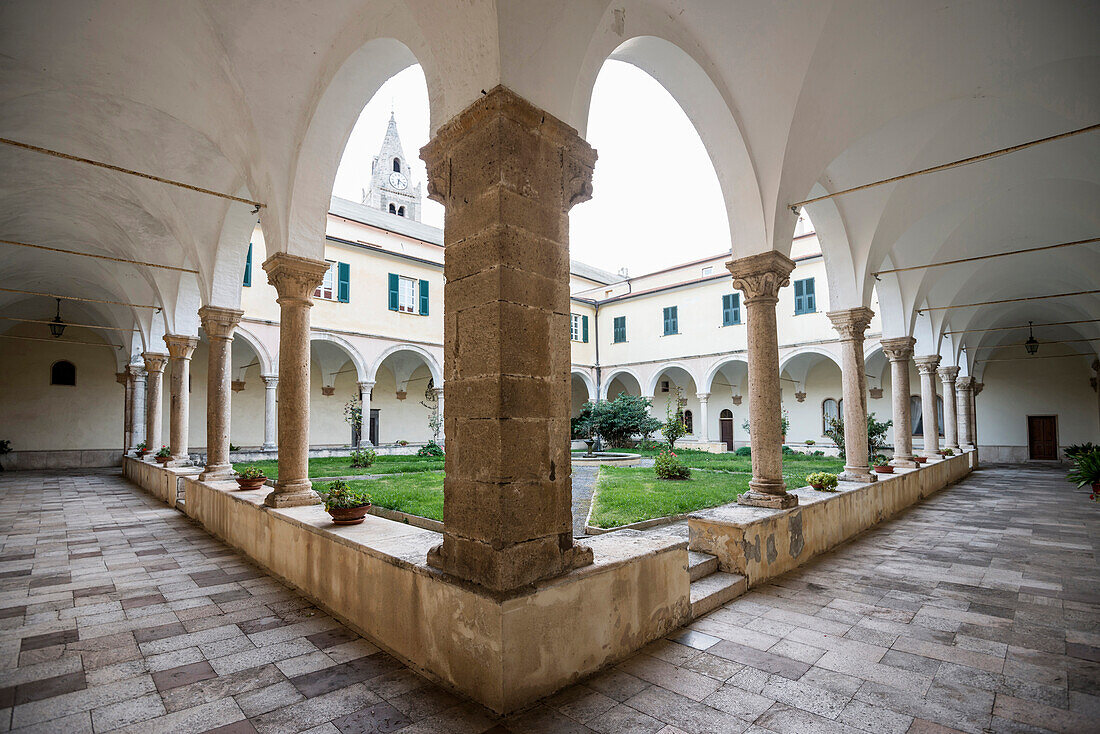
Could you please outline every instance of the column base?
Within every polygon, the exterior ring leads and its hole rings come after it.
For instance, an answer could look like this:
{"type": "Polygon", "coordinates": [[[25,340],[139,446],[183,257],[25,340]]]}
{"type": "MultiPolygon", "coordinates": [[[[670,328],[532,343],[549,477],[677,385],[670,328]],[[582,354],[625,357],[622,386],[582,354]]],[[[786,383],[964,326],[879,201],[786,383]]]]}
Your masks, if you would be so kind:
{"type": "Polygon", "coordinates": [[[453,576],[482,586],[497,594],[506,595],[538,581],[563,575],[575,569],[590,565],[594,562],[593,550],[586,545],[574,544],[562,549],[562,539],[554,537],[542,538],[517,544],[498,550],[485,543],[468,539],[445,535],[444,541],[428,550],[426,564],[453,576]]]}
{"type": "Polygon", "coordinates": [[[270,451],[275,451],[278,447],[276,443],[264,443],[260,450],[265,452],[270,451]]]}
{"type": "Polygon", "coordinates": [[[233,479],[235,474],[231,464],[226,463],[219,465],[207,465],[197,478],[201,481],[220,481],[233,479]]]}
{"type": "Polygon", "coordinates": [[[844,471],[837,477],[839,481],[863,483],[873,483],[878,481],[878,474],[867,469],[849,467],[845,467],[844,471]]]}
{"type": "Polygon", "coordinates": [[[313,489],[309,480],[299,480],[285,485],[275,484],[275,490],[266,496],[264,500],[264,505],[269,507],[280,508],[313,505],[322,503],[320,497],[313,489]]]}
{"type": "Polygon", "coordinates": [[[950,445],[945,445],[940,448],[945,449],[949,449],[954,451],[957,452],[960,450],[960,446],[957,444],[954,444],[950,445]]]}
{"type": "Polygon", "coordinates": [[[762,507],[774,509],[786,509],[794,507],[798,505],[798,497],[785,492],[781,494],[776,494],[761,492],[751,489],[738,497],[738,503],[747,506],[762,507]]]}
{"type": "Polygon", "coordinates": [[[915,468],[919,465],[909,457],[898,457],[893,459],[890,463],[892,466],[900,468],[915,468]]]}
{"type": "Polygon", "coordinates": [[[171,460],[164,466],[175,468],[194,466],[189,457],[183,456],[185,457],[172,457],[171,460]]]}

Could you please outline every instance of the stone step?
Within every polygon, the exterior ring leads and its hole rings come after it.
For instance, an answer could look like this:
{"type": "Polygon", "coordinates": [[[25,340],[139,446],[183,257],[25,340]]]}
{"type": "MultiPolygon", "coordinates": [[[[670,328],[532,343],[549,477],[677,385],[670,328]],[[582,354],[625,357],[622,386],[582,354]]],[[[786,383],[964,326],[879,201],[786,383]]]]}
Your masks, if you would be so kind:
{"type": "Polygon", "coordinates": [[[718,569],[718,561],[716,556],[705,553],[693,551],[688,551],[688,566],[690,581],[694,582],[717,571],[718,569]]]}
{"type": "Polygon", "coordinates": [[[690,588],[690,599],[693,618],[697,618],[744,593],[747,587],[747,579],[741,575],[722,572],[716,572],[691,583],[690,588]]]}

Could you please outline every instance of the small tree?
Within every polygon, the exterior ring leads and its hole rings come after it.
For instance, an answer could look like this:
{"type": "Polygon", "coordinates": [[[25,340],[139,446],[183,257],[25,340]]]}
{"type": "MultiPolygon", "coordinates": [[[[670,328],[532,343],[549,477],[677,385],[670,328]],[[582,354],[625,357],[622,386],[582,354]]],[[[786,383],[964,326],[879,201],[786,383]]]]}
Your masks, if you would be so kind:
{"type": "Polygon", "coordinates": [[[578,417],[571,422],[575,436],[588,437],[598,434],[612,447],[623,447],[629,445],[632,436],[640,434],[645,438],[661,427],[661,422],[649,415],[650,401],[644,397],[628,395],[622,392],[614,401],[585,402],[578,417]]]}
{"type": "MultiPolygon", "coordinates": [[[[892,425],[892,420],[881,422],[876,420],[874,412],[867,415],[867,429],[868,455],[869,459],[879,455],[886,446],[885,435],[887,431],[892,425]]],[[[835,443],[840,451],[840,458],[845,459],[844,421],[842,416],[828,418],[825,435],[835,443]]]]}
{"type": "MultiPolygon", "coordinates": [[[[781,408],[780,423],[781,436],[784,436],[788,433],[790,424],[789,419],[789,413],[785,408],[781,408]]],[[[751,416],[743,421],[742,426],[746,433],[750,433],[751,423],[750,425],[751,416]]]]}
{"type": "Polygon", "coordinates": [[[361,435],[362,419],[362,407],[361,396],[356,394],[344,404],[344,417],[346,422],[352,427],[355,432],[361,435]]]}
{"type": "Polygon", "coordinates": [[[671,394],[666,405],[666,419],[661,429],[670,449],[673,450],[676,441],[686,435],[687,429],[684,419],[682,389],[677,387],[675,393],[671,394]]]}

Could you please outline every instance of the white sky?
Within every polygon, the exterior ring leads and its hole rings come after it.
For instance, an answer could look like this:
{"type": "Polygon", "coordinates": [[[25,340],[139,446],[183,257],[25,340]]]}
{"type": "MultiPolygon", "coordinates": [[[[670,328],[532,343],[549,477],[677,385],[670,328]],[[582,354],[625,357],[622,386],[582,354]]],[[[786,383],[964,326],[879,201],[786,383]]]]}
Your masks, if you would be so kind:
{"type": "MultiPolygon", "coordinates": [[[[632,276],[730,250],[728,226],[717,177],[702,142],[684,112],[662,86],[641,70],[623,62],[606,61],[594,88],[587,138],[599,154],[594,177],[594,199],[571,210],[571,254],[574,259],[614,272],[626,266],[632,276]]],[[[392,107],[396,115],[405,153],[413,168],[411,180],[425,182],[425,170],[418,151],[428,140],[429,123],[427,90],[421,67],[413,66],[389,79],[364,109],[352,133],[334,183],[333,194],[358,202],[369,181],[371,160],[380,147],[392,107]]],[[[423,222],[443,227],[443,207],[424,196],[423,222]]]]}

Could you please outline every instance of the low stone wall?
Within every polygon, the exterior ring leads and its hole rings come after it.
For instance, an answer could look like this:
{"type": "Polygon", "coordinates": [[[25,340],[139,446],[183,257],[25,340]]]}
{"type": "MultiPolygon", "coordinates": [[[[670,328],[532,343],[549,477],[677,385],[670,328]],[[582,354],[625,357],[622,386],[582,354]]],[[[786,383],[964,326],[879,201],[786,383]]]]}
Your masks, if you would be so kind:
{"type": "Polygon", "coordinates": [[[123,460],[123,476],[144,489],[158,499],[172,507],[176,507],[180,479],[187,476],[197,476],[201,471],[201,467],[190,466],[186,467],[168,467],[127,456],[123,460]]]}
{"type": "Polygon", "coordinates": [[[16,471],[24,470],[28,471],[41,470],[96,468],[119,466],[123,456],[123,449],[89,449],[80,450],[14,451],[0,457],[0,464],[5,470],[16,471]]]}
{"type": "Polygon", "coordinates": [[[941,461],[932,461],[917,469],[898,469],[895,475],[879,475],[880,481],[868,484],[841,483],[837,493],[821,493],[808,487],[792,490],[799,498],[799,506],[788,510],[774,510],[731,504],[694,513],[689,518],[689,549],[717,555],[721,571],[744,574],[750,587],[787,572],[967,475],[977,464],[977,451],[969,451],[941,461]]]}
{"type": "Polygon", "coordinates": [[[184,511],[207,529],[299,589],[375,643],[436,680],[500,713],[512,712],[624,657],[689,621],[690,597],[686,542],[627,531],[589,541],[596,563],[507,598],[496,598],[476,588],[452,581],[425,564],[428,549],[440,541],[438,533],[371,515],[359,526],[338,527],[320,506],[273,509],[261,504],[269,488],[242,493],[234,482],[201,482],[176,470],[127,457],[123,473],[158,497],[174,501],[173,482],[182,481],[185,494],[184,511]]]}

